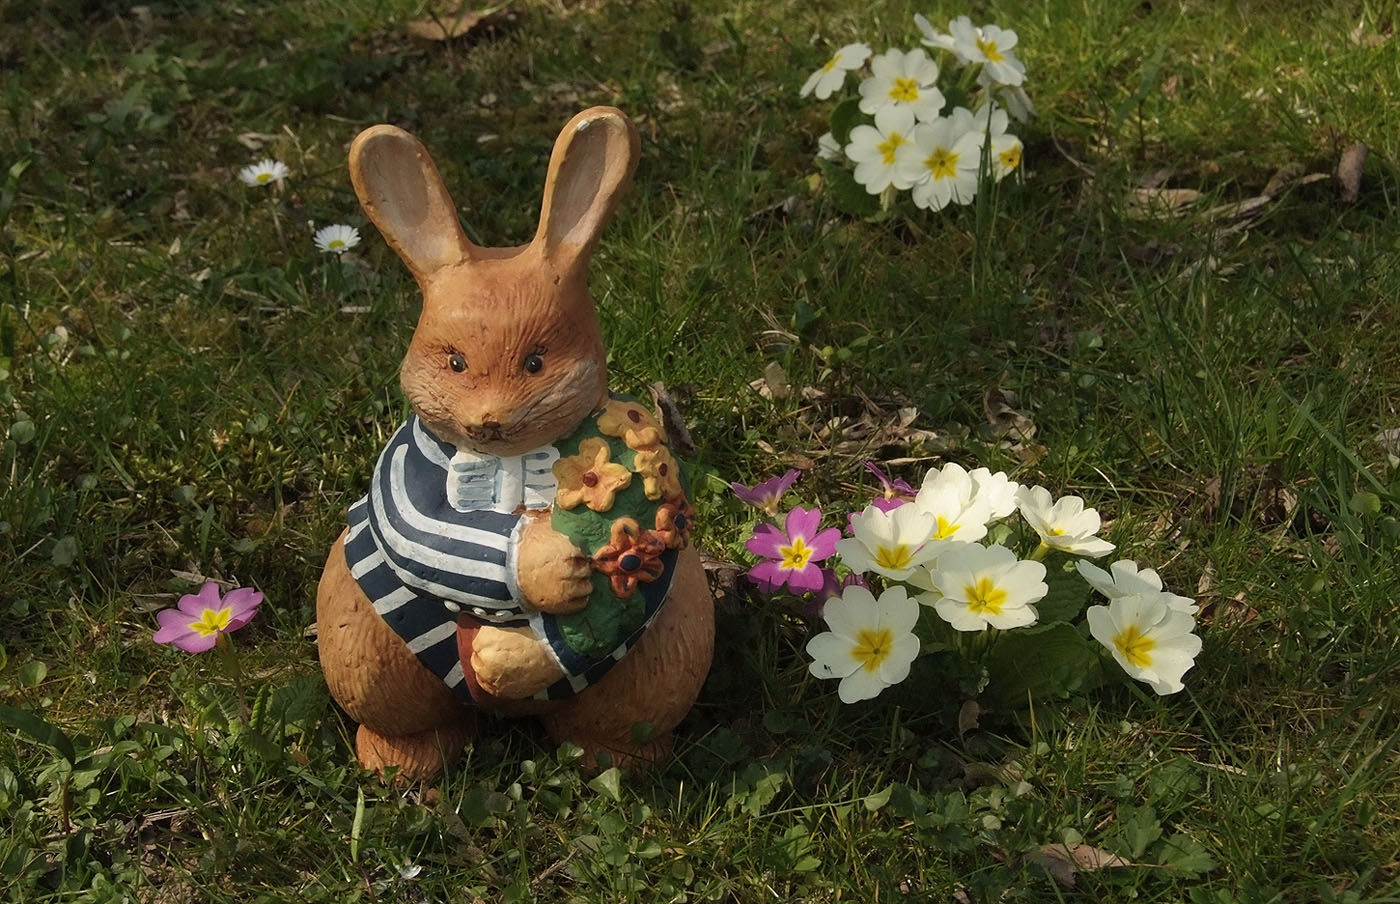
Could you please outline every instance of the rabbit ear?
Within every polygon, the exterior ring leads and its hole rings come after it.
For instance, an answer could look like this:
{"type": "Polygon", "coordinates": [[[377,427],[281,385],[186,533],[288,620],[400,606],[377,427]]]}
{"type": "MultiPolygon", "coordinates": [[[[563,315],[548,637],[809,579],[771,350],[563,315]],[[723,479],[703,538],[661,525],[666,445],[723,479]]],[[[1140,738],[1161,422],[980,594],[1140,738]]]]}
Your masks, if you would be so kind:
{"type": "Polygon", "coordinates": [[[562,268],[569,268],[585,264],[596,242],[631,178],[639,157],[640,143],[636,129],[622,112],[612,107],[593,107],[578,114],[566,125],[555,143],[546,180],[541,218],[534,244],[544,258],[562,268]]]}
{"type": "Polygon", "coordinates": [[[389,244],[420,281],[442,267],[460,262],[476,249],[466,237],[457,218],[456,208],[434,164],[424,146],[408,132],[390,125],[377,125],[363,131],[353,141],[349,154],[349,166],[352,184],[364,209],[389,244]]]}

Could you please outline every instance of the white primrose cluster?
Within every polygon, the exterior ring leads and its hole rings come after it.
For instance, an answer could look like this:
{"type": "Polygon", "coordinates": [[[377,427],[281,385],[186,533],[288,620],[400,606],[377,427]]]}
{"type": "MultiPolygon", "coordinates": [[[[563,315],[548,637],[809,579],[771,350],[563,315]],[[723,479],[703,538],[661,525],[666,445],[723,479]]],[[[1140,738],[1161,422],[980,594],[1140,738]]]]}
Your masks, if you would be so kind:
{"type": "Polygon", "coordinates": [[[1035,111],[1024,88],[1025,66],[1014,55],[1017,33],[992,25],[974,26],[966,15],[951,20],[948,33],[937,32],[923,15],[915,15],[915,24],[923,35],[922,44],[943,54],[943,68],[920,47],[907,51],[894,48],[876,56],[864,42],[846,45],[806,80],[799,94],[825,100],[844,88],[847,74],[869,64],[869,74],[858,85],[859,123],[850,127],[839,104],[833,114],[833,130],[820,137],[818,157],[835,162],[845,160],[854,165],[853,179],[888,208],[898,191],[909,190],[916,207],[937,211],[952,203],[967,205],[976,197],[984,172],[998,182],[1021,167],[1022,141],[1007,131],[1010,117],[1025,123],[1035,111]],[[950,110],[939,80],[955,72],[952,63],[962,67],[945,85],[968,100],[950,110]]]}
{"type": "MultiPolygon", "coordinates": [[[[912,633],[923,605],[958,632],[1011,631],[1038,623],[1037,605],[1047,594],[1045,557],[1052,552],[1095,558],[1109,554],[1115,546],[1098,537],[1100,515],[1074,495],[1055,500],[1042,486],[1021,486],[1002,473],[981,468],[968,472],[953,463],[928,473],[918,491],[882,477],[887,494],[850,518],[850,536],[835,542],[835,559],[851,573],[825,603],[822,615],[830,629],[809,641],[810,672],[819,678],[840,679],[839,696],[846,703],[870,698],[906,678],[921,646],[912,633]],[[991,538],[988,529],[1017,511],[1040,541],[1026,560],[991,538]]],[[[1104,570],[1080,559],[1076,572],[1108,601],[1084,612],[1090,634],[1132,678],[1144,682],[1160,695],[1178,692],[1202,645],[1195,633],[1195,601],[1166,591],[1158,574],[1124,558],[1104,570]]],[[[1008,530],[990,532],[1006,537],[1008,530]]]]}

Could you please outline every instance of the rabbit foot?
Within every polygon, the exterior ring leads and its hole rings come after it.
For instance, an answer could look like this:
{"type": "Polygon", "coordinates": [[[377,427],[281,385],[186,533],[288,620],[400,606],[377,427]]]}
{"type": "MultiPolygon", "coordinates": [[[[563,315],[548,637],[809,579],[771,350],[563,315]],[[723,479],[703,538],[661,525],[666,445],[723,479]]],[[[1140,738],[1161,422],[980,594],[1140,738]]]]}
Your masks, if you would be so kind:
{"type": "Polygon", "coordinates": [[[399,783],[430,780],[438,775],[445,765],[455,761],[475,732],[475,719],[411,734],[392,736],[382,735],[362,724],[358,729],[356,741],[358,759],[363,768],[376,772],[382,777],[386,769],[396,767],[398,771],[396,779],[399,783]]]}

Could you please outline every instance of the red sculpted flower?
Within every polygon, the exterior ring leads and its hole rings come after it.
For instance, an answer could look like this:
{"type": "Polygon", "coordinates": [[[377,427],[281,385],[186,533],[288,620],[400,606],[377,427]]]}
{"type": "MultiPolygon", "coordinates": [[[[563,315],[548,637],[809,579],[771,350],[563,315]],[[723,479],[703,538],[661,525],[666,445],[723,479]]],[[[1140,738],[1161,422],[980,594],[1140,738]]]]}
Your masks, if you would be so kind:
{"type": "Polygon", "coordinates": [[[663,540],[667,548],[678,549],[686,546],[694,521],[693,507],[682,497],[676,501],[662,504],[656,513],[654,534],[663,540]]]}
{"type": "Polygon", "coordinates": [[[666,543],[656,532],[642,530],[633,518],[620,518],[613,524],[609,544],[598,550],[593,559],[594,567],[609,578],[614,593],[621,598],[630,597],[640,583],[653,581],[660,577],[664,569],[660,556],[666,551],[666,543]]]}

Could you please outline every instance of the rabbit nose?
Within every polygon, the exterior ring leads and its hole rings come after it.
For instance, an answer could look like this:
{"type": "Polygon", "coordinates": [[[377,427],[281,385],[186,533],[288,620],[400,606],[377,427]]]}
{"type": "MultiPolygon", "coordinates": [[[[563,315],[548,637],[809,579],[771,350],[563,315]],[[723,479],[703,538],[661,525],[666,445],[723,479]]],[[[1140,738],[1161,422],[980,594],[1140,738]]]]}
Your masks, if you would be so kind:
{"type": "Polygon", "coordinates": [[[481,427],[488,430],[499,430],[501,424],[496,420],[492,418],[486,418],[481,423],[481,427]]]}

